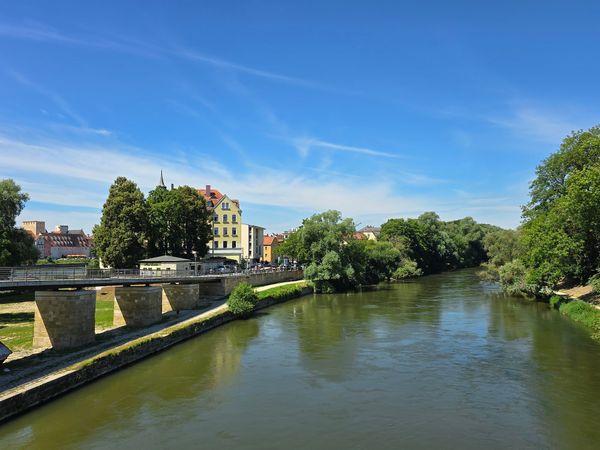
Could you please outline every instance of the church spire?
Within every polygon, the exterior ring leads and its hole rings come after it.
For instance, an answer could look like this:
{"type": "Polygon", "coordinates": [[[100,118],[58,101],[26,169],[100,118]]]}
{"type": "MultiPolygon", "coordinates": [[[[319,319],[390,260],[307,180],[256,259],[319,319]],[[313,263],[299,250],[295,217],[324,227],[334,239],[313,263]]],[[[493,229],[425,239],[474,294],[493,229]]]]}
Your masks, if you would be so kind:
{"type": "Polygon", "coordinates": [[[160,182],[159,185],[161,187],[166,188],[166,186],[164,182],[163,176],[163,172],[161,168],[160,182]]]}

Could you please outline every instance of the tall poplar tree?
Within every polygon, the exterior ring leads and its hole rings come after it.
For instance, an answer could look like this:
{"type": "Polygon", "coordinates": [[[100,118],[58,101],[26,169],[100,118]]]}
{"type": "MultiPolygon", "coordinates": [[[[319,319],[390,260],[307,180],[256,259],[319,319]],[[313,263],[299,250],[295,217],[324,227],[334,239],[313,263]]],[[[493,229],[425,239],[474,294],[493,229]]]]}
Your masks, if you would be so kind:
{"type": "Polygon", "coordinates": [[[101,223],[94,228],[94,237],[97,253],[104,265],[116,268],[133,268],[139,260],[146,256],[146,247],[149,227],[147,206],[143,194],[135,183],[124,177],[118,177],[110,188],[108,197],[103,207],[101,223]]]}

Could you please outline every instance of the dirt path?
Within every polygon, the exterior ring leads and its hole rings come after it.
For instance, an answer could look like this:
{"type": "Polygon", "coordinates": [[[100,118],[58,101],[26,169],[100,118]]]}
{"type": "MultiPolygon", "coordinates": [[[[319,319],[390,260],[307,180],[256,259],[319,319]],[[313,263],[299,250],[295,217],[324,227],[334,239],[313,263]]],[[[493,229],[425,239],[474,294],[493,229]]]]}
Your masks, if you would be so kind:
{"type": "Polygon", "coordinates": [[[254,291],[259,292],[264,291],[269,289],[281,286],[297,284],[302,283],[305,281],[303,280],[298,280],[300,281],[295,281],[283,282],[264,286],[256,287],[254,291]]]}

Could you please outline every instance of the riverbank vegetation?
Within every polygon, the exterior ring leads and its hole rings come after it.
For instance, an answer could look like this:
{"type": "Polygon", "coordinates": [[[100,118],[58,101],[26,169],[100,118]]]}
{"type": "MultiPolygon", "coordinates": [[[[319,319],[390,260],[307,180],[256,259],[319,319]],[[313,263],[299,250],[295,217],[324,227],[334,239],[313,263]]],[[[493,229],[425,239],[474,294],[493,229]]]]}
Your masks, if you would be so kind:
{"type": "Polygon", "coordinates": [[[306,265],[305,277],[313,283],[317,292],[339,292],[388,280],[410,278],[460,268],[478,266],[488,259],[483,242],[488,234],[502,229],[491,225],[479,224],[469,217],[451,222],[441,221],[438,215],[432,212],[425,213],[415,219],[390,219],[382,226],[380,239],[375,241],[356,238],[356,228],[352,219],[342,217],[339,211],[327,211],[305,219],[301,227],[290,235],[276,250],[279,255],[286,256],[306,265]]]}
{"type": "MultiPolygon", "coordinates": [[[[523,207],[523,224],[519,229],[490,235],[483,241],[490,258],[484,276],[498,281],[507,293],[547,297],[557,288],[590,282],[596,285],[600,266],[600,126],[587,130],[575,131],[564,139],[559,149],[542,162],[536,170],[536,176],[530,186],[530,201],[523,207]]],[[[577,306],[569,306],[566,310],[580,308],[577,306]]]]}
{"type": "Polygon", "coordinates": [[[229,311],[230,311],[237,316],[246,317],[251,314],[258,303],[259,299],[258,296],[250,284],[243,282],[234,287],[227,300],[227,304],[229,311]]]}

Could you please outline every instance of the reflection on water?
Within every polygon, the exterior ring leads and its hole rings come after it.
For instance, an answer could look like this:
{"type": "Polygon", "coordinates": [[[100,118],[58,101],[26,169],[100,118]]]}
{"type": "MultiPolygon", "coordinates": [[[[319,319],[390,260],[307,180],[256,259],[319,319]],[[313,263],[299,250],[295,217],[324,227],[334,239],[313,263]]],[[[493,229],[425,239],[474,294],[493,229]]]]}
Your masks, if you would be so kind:
{"type": "Polygon", "coordinates": [[[254,319],[232,323],[90,385],[0,427],[0,448],[141,448],[173,447],[316,448],[594,448],[600,440],[600,345],[590,339],[586,330],[563,318],[543,304],[499,296],[494,286],[479,283],[473,271],[460,271],[358,293],[307,297],[272,308],[254,319]]]}

